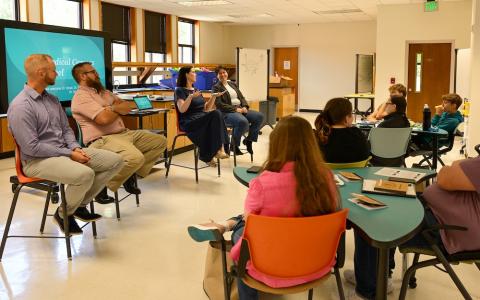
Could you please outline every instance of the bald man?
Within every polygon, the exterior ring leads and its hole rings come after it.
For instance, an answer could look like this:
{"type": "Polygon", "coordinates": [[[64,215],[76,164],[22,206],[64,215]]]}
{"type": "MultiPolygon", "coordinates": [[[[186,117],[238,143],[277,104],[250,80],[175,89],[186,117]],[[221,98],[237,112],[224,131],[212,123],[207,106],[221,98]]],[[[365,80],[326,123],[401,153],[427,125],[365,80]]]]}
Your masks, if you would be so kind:
{"type": "Polygon", "coordinates": [[[76,141],[75,137],[68,123],[67,117],[57,97],[47,92],[46,88],[50,85],[54,85],[57,74],[55,65],[52,58],[48,55],[42,54],[32,54],[26,60],[24,65],[27,76],[27,82],[22,90],[14,99],[10,105],[7,114],[9,128],[19,146],[23,170],[27,176],[40,178],[66,184],[66,202],[67,212],[62,211],[61,205],[54,214],[54,220],[63,232],[65,232],[63,218],[68,215],[68,229],[70,234],[74,235],[81,234],[82,230],[74,219],[79,219],[85,222],[91,222],[100,219],[100,215],[89,212],[86,207],[105,185],[124,165],[121,156],[112,152],[98,149],[82,149],[76,141]]]}

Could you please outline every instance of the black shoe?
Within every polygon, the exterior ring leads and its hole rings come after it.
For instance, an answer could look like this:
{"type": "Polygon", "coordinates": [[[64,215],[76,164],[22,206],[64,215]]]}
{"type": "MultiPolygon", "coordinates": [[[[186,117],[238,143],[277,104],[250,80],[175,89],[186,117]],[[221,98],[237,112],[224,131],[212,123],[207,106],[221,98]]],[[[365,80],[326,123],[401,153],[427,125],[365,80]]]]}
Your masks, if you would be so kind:
{"type": "Polygon", "coordinates": [[[95,201],[100,204],[109,204],[114,202],[115,200],[113,197],[109,196],[108,195],[106,186],[95,198],[95,201]]]}
{"type": "Polygon", "coordinates": [[[243,143],[246,147],[248,152],[251,154],[253,154],[252,141],[244,139],[243,142],[243,143]]]}
{"type": "MultiPolygon", "coordinates": [[[[82,230],[79,226],[75,219],[72,214],[72,216],[68,216],[69,234],[72,235],[79,235],[84,234],[82,230]]],[[[62,232],[65,233],[64,228],[64,223],[62,218],[61,218],[57,209],[53,217],[54,220],[57,224],[62,232]]]]}
{"type": "Polygon", "coordinates": [[[235,151],[235,155],[237,156],[245,154],[245,153],[242,152],[238,146],[235,146],[232,151],[235,151]]]}
{"type": "Polygon", "coordinates": [[[137,187],[135,185],[134,175],[133,175],[127,179],[123,184],[124,187],[127,192],[131,194],[141,194],[141,190],[137,187]]]}
{"type": "Polygon", "coordinates": [[[92,222],[101,219],[102,217],[101,215],[94,213],[90,213],[86,207],[78,207],[73,216],[77,219],[78,219],[84,222],[92,222]]]}

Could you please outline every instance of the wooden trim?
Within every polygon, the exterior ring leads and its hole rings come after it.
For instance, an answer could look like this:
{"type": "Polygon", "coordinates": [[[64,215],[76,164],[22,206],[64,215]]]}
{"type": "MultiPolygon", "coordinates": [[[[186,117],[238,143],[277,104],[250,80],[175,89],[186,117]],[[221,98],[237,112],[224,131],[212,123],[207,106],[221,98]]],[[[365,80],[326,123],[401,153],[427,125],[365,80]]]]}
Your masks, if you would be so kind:
{"type": "Polygon", "coordinates": [[[43,0],[39,0],[39,4],[40,16],[40,23],[42,24],[44,23],[43,16],[43,0]]]}
{"type": "Polygon", "coordinates": [[[195,21],[194,26],[194,60],[196,63],[200,63],[200,23],[199,21],[195,21]]]}
{"type": "MultiPolygon", "coordinates": [[[[156,63],[134,62],[112,62],[112,66],[113,68],[118,67],[167,67],[165,68],[172,67],[177,67],[188,66],[199,67],[212,68],[212,69],[216,68],[219,64],[202,64],[198,63],[194,64],[184,63],[156,63]]],[[[235,68],[235,65],[229,64],[220,64],[223,66],[227,68],[235,68]]]]}
{"type": "Polygon", "coordinates": [[[29,10],[28,12],[29,7],[28,0],[19,0],[19,5],[20,21],[27,22],[29,21],[29,10]]]}
{"type": "Polygon", "coordinates": [[[130,19],[130,61],[135,62],[137,61],[137,35],[136,28],[137,30],[136,21],[136,10],[137,8],[130,7],[129,11],[130,19]]]}
{"type": "Polygon", "coordinates": [[[92,16],[91,7],[91,0],[84,0],[82,1],[83,11],[83,28],[86,29],[91,29],[92,27],[92,21],[91,14],[92,16]]]}
{"type": "Polygon", "coordinates": [[[166,61],[169,62],[173,62],[173,46],[172,27],[172,17],[171,15],[167,15],[166,20],[166,43],[167,41],[166,50],[166,61]]]}
{"type": "Polygon", "coordinates": [[[143,38],[142,41],[142,48],[143,50],[140,58],[139,61],[145,62],[145,30],[146,32],[145,23],[145,10],[142,9],[142,14],[141,25],[143,38]]]}
{"type": "Polygon", "coordinates": [[[101,0],[98,0],[98,6],[99,22],[99,31],[103,31],[103,20],[102,7],[101,0]]]}
{"type": "Polygon", "coordinates": [[[178,45],[179,43],[178,38],[179,34],[178,29],[178,23],[180,19],[177,17],[175,21],[175,25],[176,31],[175,29],[176,36],[175,41],[176,39],[176,55],[175,60],[172,60],[172,62],[178,63],[179,61],[179,56],[178,45]]]}

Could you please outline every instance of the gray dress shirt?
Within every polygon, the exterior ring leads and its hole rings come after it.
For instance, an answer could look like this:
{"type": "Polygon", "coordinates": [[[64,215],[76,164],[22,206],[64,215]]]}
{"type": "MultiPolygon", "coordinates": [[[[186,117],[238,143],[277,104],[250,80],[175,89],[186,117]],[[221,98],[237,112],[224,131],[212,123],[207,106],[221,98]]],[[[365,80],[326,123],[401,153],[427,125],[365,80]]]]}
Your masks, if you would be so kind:
{"type": "Polygon", "coordinates": [[[70,156],[73,149],[81,147],[76,140],[73,132],[68,123],[67,117],[57,97],[45,91],[41,94],[26,84],[23,90],[18,94],[10,104],[7,113],[8,122],[10,131],[13,135],[21,151],[21,159],[25,161],[41,158],[45,158],[63,156],[70,156]]]}

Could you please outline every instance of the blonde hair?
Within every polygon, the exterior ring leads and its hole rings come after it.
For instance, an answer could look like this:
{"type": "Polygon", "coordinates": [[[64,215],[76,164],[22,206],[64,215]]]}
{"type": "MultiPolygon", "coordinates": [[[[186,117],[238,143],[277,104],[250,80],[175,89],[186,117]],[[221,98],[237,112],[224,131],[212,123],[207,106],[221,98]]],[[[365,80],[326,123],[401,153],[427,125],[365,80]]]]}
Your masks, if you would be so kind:
{"type": "Polygon", "coordinates": [[[30,54],[26,59],[24,63],[24,68],[28,77],[35,77],[35,73],[39,70],[48,67],[49,62],[53,60],[51,56],[47,54],[30,54]]]}

